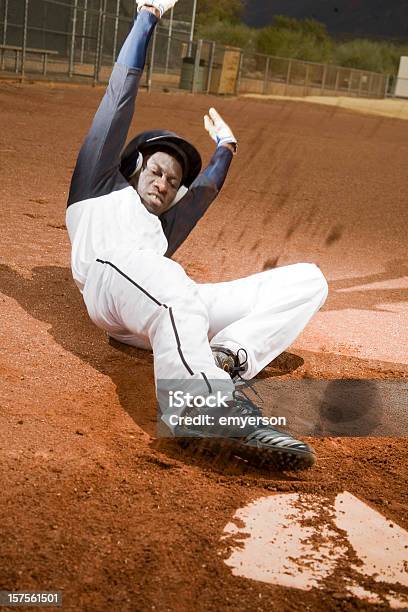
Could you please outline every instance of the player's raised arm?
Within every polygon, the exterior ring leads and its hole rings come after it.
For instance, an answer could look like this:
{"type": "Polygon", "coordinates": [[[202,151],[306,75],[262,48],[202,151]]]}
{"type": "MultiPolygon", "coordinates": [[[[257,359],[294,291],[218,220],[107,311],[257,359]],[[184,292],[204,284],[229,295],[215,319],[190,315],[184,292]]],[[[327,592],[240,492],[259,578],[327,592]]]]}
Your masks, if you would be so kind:
{"type": "Polygon", "coordinates": [[[184,198],[160,217],[168,243],[167,256],[171,256],[181,245],[186,239],[199,220],[203,216],[217,196],[224,184],[233,156],[237,150],[237,140],[232,131],[215,109],[211,108],[204,118],[204,125],[210,136],[216,143],[217,147],[208,165],[192,184],[184,198]]]}
{"type": "Polygon", "coordinates": [[[148,45],[154,29],[159,19],[167,9],[173,7],[177,0],[137,0],[138,16],[120,52],[110,78],[109,84],[79,154],[72,180],[68,201],[68,206],[73,203],[107,194],[128,184],[119,171],[120,155],[126,140],[130,124],[132,120],[139,83],[145,63],[148,45]]]}

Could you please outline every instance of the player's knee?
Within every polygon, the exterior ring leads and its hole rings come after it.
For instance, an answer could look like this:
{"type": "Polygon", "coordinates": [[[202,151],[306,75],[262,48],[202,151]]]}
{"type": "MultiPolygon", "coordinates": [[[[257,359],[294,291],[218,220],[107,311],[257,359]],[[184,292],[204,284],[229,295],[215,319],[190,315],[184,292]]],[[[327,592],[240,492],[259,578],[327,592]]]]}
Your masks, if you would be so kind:
{"type": "Polygon", "coordinates": [[[301,263],[299,264],[295,264],[297,268],[297,272],[304,280],[309,285],[311,293],[313,293],[313,300],[315,300],[315,296],[317,296],[319,303],[319,308],[323,305],[327,298],[328,294],[328,284],[326,279],[320,268],[315,263],[301,263]]]}
{"type": "Polygon", "coordinates": [[[196,283],[187,275],[183,267],[174,260],[166,259],[165,267],[162,271],[166,280],[166,304],[182,312],[183,311],[190,314],[197,314],[207,315],[207,311],[198,291],[196,283]]]}
{"type": "Polygon", "coordinates": [[[320,308],[324,304],[327,298],[329,289],[327,281],[323,273],[320,269],[316,264],[309,264],[314,267],[314,271],[319,294],[320,300],[320,308]]]}

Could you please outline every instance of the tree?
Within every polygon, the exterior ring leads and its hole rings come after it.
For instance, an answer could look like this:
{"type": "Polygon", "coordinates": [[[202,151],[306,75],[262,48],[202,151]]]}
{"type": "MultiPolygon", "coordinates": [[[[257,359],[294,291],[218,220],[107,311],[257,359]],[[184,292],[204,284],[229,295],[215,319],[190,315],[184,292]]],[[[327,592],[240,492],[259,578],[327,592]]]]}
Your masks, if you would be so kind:
{"type": "Polygon", "coordinates": [[[197,4],[197,23],[200,25],[209,25],[218,22],[227,22],[235,24],[239,24],[244,8],[244,0],[199,0],[197,4]]]}
{"type": "Polygon", "coordinates": [[[254,50],[257,31],[241,23],[236,24],[232,23],[218,21],[211,24],[205,25],[200,25],[197,32],[198,37],[207,40],[215,41],[223,45],[237,47],[247,50],[254,50]]]}
{"type": "Polygon", "coordinates": [[[327,32],[325,25],[317,21],[309,19],[305,20],[300,20],[294,19],[284,16],[275,16],[273,25],[259,30],[256,45],[258,52],[271,55],[301,59],[310,61],[323,62],[328,61],[331,56],[333,44],[327,32]]]}
{"type": "Polygon", "coordinates": [[[336,47],[333,60],[337,65],[373,71],[388,74],[392,74],[398,71],[399,58],[401,49],[391,44],[384,42],[378,42],[362,39],[357,39],[341,44],[336,47]]]}
{"type": "Polygon", "coordinates": [[[288,30],[301,33],[312,36],[319,42],[324,42],[328,40],[329,36],[325,24],[313,19],[308,19],[300,20],[281,15],[275,15],[273,21],[273,27],[280,30],[288,30]]]}

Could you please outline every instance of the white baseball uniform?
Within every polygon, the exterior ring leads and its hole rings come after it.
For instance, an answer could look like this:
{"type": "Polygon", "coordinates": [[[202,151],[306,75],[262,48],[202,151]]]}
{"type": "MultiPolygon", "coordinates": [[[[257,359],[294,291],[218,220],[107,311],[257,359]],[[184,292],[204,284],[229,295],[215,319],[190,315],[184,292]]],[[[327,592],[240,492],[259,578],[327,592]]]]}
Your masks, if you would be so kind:
{"type": "Polygon", "coordinates": [[[327,282],[317,266],[305,263],[278,268],[226,283],[198,284],[188,277],[183,268],[170,258],[208,208],[223,184],[232,156],[226,147],[218,147],[207,169],[194,181],[185,197],[160,218],[148,212],[137,193],[120,172],[120,158],[134,110],[134,105],[148,42],[157,20],[150,12],[141,11],[124,46],[128,52],[135,48],[136,61],[125,64],[126,53],[119,56],[107,90],[79,155],[71,186],[66,218],[72,249],[72,270],[74,279],[82,293],[90,318],[113,338],[130,345],[153,350],[155,379],[184,380],[187,389],[191,381],[202,381],[203,389],[214,390],[207,381],[222,381],[233,390],[234,386],[227,373],[216,366],[209,343],[221,344],[233,349],[244,348],[248,354],[248,368],[243,377],[250,379],[291,344],[322,305],[327,297],[327,282]]]}

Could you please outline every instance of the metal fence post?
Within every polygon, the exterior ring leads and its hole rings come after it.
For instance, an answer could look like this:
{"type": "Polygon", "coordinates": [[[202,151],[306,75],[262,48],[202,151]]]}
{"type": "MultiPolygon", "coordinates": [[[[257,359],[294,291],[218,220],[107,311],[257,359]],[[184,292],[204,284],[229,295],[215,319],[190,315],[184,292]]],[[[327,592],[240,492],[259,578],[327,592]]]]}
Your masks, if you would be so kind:
{"type": "Polygon", "coordinates": [[[94,71],[94,79],[93,84],[96,85],[99,80],[99,70],[100,66],[99,62],[99,58],[101,42],[102,19],[103,11],[103,0],[100,0],[99,4],[98,25],[97,37],[95,54],[94,71]]]}
{"type": "Polygon", "coordinates": [[[387,73],[385,81],[385,85],[384,98],[388,97],[389,88],[390,82],[390,75],[388,74],[387,73]]]}
{"type": "Polygon", "coordinates": [[[290,84],[291,73],[292,65],[292,59],[289,59],[288,63],[288,67],[287,71],[285,89],[285,94],[286,96],[288,92],[288,88],[290,84]]]}
{"type": "Polygon", "coordinates": [[[372,93],[373,97],[376,97],[376,89],[377,91],[376,85],[377,77],[373,75],[372,88],[372,93]]]}
{"type": "Polygon", "coordinates": [[[118,28],[119,24],[120,8],[120,0],[117,0],[116,7],[115,17],[114,36],[113,47],[112,60],[112,64],[114,64],[116,60],[117,48],[118,28]]]}
{"type": "Polygon", "coordinates": [[[211,42],[211,48],[209,60],[209,64],[207,78],[206,92],[208,95],[211,87],[211,85],[212,74],[214,62],[215,56],[216,44],[213,40],[213,42],[211,42]]]}
{"type": "Polygon", "coordinates": [[[8,0],[5,0],[4,9],[3,29],[2,44],[4,45],[6,44],[7,32],[8,12],[8,0]]]}
{"type": "Polygon", "coordinates": [[[323,71],[321,87],[321,93],[323,93],[325,89],[326,84],[327,72],[327,65],[326,63],[323,67],[323,71]]]}
{"type": "Polygon", "coordinates": [[[335,89],[336,93],[338,91],[339,83],[339,71],[337,68],[336,73],[335,85],[335,89]]]}
{"type": "Polygon", "coordinates": [[[269,80],[270,58],[271,59],[269,55],[266,60],[266,64],[264,78],[263,90],[263,94],[266,95],[267,91],[267,88],[269,80]]]}
{"type": "Polygon", "coordinates": [[[166,57],[165,70],[165,74],[168,74],[169,64],[170,54],[171,44],[171,40],[173,27],[174,7],[172,7],[170,14],[170,22],[169,26],[167,44],[166,57]]]}
{"type": "Polygon", "coordinates": [[[244,57],[244,53],[241,49],[239,64],[237,77],[235,91],[235,96],[239,96],[240,91],[241,83],[243,68],[244,57]]]}
{"type": "Polygon", "coordinates": [[[370,73],[368,83],[367,93],[367,97],[369,97],[371,96],[372,88],[373,75],[374,74],[370,73]]]}
{"type": "Polygon", "coordinates": [[[392,81],[391,88],[391,97],[394,98],[395,98],[396,93],[396,89],[398,82],[398,77],[394,75],[391,76],[392,81]]]}
{"type": "Polygon", "coordinates": [[[361,95],[362,83],[363,76],[363,72],[361,70],[359,73],[359,82],[357,94],[360,98],[361,95]]]}
{"type": "Polygon", "coordinates": [[[155,55],[156,48],[157,34],[157,29],[155,29],[154,32],[152,40],[151,54],[150,61],[147,74],[147,88],[149,93],[150,93],[152,88],[153,74],[155,55]]]}
{"type": "Polygon", "coordinates": [[[387,77],[383,75],[380,77],[378,77],[379,81],[378,92],[378,94],[377,94],[379,98],[383,97],[384,98],[385,97],[384,93],[385,85],[386,87],[387,77]]]}
{"type": "Polygon", "coordinates": [[[348,96],[350,96],[352,88],[352,84],[353,72],[351,68],[349,71],[348,88],[348,96]]]}
{"type": "Polygon", "coordinates": [[[193,42],[194,36],[195,24],[197,8],[197,0],[193,0],[193,4],[192,19],[190,32],[188,50],[187,56],[191,56],[193,42]]]}
{"type": "Polygon", "coordinates": [[[80,63],[83,64],[84,62],[85,39],[86,34],[87,18],[88,0],[84,0],[83,12],[82,33],[81,48],[80,59],[80,63]]]}
{"type": "Polygon", "coordinates": [[[100,44],[100,48],[98,66],[98,81],[100,76],[100,71],[103,64],[104,39],[105,33],[106,16],[107,10],[107,0],[103,0],[103,8],[101,28],[100,44]]]}
{"type": "Polygon", "coordinates": [[[72,78],[74,69],[74,60],[75,48],[76,26],[77,18],[78,4],[78,0],[75,0],[73,9],[74,8],[72,24],[72,29],[71,40],[69,60],[69,67],[68,74],[69,78],[72,78]]]}
{"type": "Polygon", "coordinates": [[[307,95],[308,91],[309,82],[310,72],[310,65],[306,63],[305,83],[304,84],[304,95],[307,95]]]}
{"type": "MultiPolygon", "coordinates": [[[[4,45],[6,44],[7,32],[8,10],[8,0],[5,0],[4,11],[3,29],[2,44],[4,45]]],[[[0,69],[3,70],[5,66],[4,61],[5,50],[3,48],[1,51],[1,64],[0,69]]]]}
{"type": "Polygon", "coordinates": [[[202,51],[203,41],[201,38],[197,43],[195,57],[194,70],[193,74],[192,87],[191,93],[196,93],[197,89],[200,71],[200,63],[202,51]]]}
{"type": "Polygon", "coordinates": [[[22,51],[21,64],[21,75],[20,79],[22,83],[25,75],[25,62],[26,56],[27,40],[28,20],[28,16],[29,0],[25,0],[24,11],[23,35],[22,51]]]}

